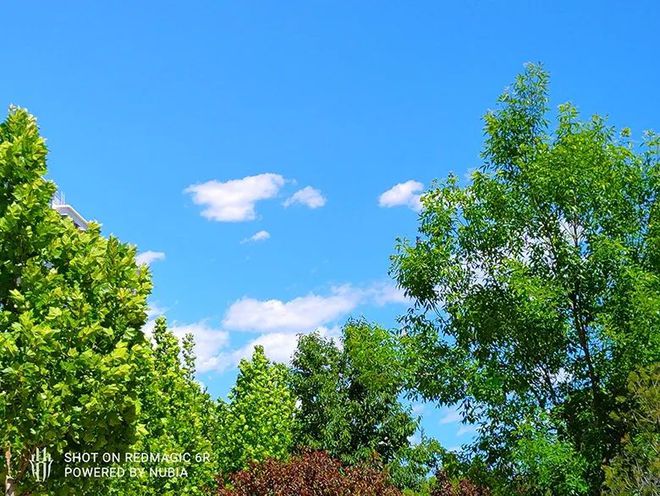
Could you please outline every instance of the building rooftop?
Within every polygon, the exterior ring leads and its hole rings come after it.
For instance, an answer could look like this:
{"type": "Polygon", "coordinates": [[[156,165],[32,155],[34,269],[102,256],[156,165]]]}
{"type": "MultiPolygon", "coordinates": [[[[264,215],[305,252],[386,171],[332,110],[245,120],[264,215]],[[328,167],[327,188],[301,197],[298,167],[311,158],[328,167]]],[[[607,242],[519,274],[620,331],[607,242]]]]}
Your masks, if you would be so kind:
{"type": "Polygon", "coordinates": [[[70,218],[79,229],[86,230],[88,226],[88,221],[70,205],[66,203],[65,197],[63,192],[57,191],[51,200],[51,207],[62,215],[70,218]]]}

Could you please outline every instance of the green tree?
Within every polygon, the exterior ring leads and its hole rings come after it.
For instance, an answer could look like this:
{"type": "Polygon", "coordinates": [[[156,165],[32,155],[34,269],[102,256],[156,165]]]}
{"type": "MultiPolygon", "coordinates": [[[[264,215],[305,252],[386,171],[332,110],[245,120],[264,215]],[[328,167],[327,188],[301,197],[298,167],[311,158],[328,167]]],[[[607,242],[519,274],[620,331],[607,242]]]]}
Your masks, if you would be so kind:
{"type": "Polygon", "coordinates": [[[280,460],[285,458],[291,453],[293,438],[293,417],[295,406],[295,401],[288,387],[288,370],[284,365],[271,363],[266,357],[262,346],[256,346],[250,360],[241,359],[237,380],[229,395],[229,403],[220,402],[218,406],[219,426],[217,437],[217,449],[221,473],[225,475],[247,467],[249,462],[271,458],[280,460]]]}
{"type": "Polygon", "coordinates": [[[656,494],[660,485],[660,363],[631,372],[628,381],[628,396],[620,397],[619,401],[627,404],[624,414],[614,414],[622,417],[626,426],[626,433],[622,439],[620,452],[605,469],[606,477],[606,494],[619,495],[651,496],[656,494]]]}
{"type": "Polygon", "coordinates": [[[540,418],[523,421],[515,432],[517,439],[513,448],[511,457],[514,462],[514,483],[519,494],[564,495],[584,494],[588,488],[585,479],[586,462],[571,443],[563,440],[557,436],[555,427],[546,416],[541,414],[540,418]]]}
{"type": "Polygon", "coordinates": [[[424,195],[417,242],[401,241],[393,260],[392,274],[415,304],[404,320],[404,342],[413,371],[413,387],[426,398],[445,404],[461,403],[465,419],[482,423],[475,448],[485,467],[498,473],[501,480],[511,481],[515,473],[514,448],[519,445],[523,423],[540,420],[544,412],[552,411],[552,437],[572,448],[586,463],[589,491],[597,494],[602,482],[601,462],[613,457],[623,426],[609,415],[617,409],[614,398],[625,393],[626,375],[638,365],[658,361],[660,346],[660,243],[658,138],[649,133],[641,145],[631,141],[627,128],[618,134],[597,115],[583,123],[572,105],[561,105],[554,130],[548,121],[547,75],[541,67],[530,64],[499,100],[499,107],[485,116],[484,165],[471,175],[471,182],[463,187],[453,175],[424,195]]]}
{"type": "MultiPolygon", "coordinates": [[[[149,272],[135,264],[135,249],[112,237],[101,237],[100,225],[92,223],[86,231],[77,229],[69,219],[62,217],[49,206],[56,188],[53,182],[45,180],[47,150],[34,118],[23,109],[11,108],[8,117],[0,126],[0,379],[0,443],[4,455],[0,469],[8,495],[64,492],[62,454],[66,451],[121,451],[133,441],[139,404],[135,388],[149,355],[141,330],[146,318],[146,299],[151,287],[149,272]],[[53,459],[52,473],[46,484],[37,484],[28,475],[30,455],[44,447],[53,459]]],[[[80,486],[69,490],[80,494],[80,486]]]]}
{"type": "Polygon", "coordinates": [[[153,356],[139,386],[142,409],[139,417],[140,433],[138,440],[128,451],[137,453],[170,454],[188,454],[191,458],[165,463],[128,463],[123,465],[126,470],[130,468],[143,469],[140,477],[126,477],[113,480],[110,494],[138,494],[146,496],[200,495],[205,494],[203,490],[212,486],[217,472],[217,461],[212,442],[217,426],[217,410],[214,402],[195,379],[194,338],[189,334],[185,336],[182,343],[168,330],[165,318],[159,317],[155,323],[153,334],[153,356]],[[176,477],[156,476],[149,471],[164,473],[169,469],[175,469],[176,477]]]}
{"type": "Polygon", "coordinates": [[[297,349],[293,359],[292,386],[294,393],[301,403],[296,415],[296,444],[326,451],[346,463],[366,462],[376,453],[384,464],[394,460],[402,448],[409,446],[408,438],[416,431],[418,422],[399,401],[405,382],[405,371],[395,339],[388,331],[363,321],[350,321],[343,327],[343,345],[341,349],[331,340],[322,337],[315,333],[300,336],[297,349]]]}

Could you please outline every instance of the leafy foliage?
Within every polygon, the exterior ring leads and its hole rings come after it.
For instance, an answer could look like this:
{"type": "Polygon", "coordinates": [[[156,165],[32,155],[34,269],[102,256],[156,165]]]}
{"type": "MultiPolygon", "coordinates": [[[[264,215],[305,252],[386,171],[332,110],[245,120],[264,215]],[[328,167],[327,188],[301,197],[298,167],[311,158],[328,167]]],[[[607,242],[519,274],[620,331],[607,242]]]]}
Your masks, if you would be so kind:
{"type": "Polygon", "coordinates": [[[516,433],[518,437],[511,456],[515,463],[514,472],[514,482],[518,493],[523,494],[537,493],[546,494],[584,494],[588,489],[585,479],[586,461],[575,449],[572,444],[559,438],[547,418],[542,417],[536,421],[525,421],[518,429],[516,433]]]}
{"type": "Polygon", "coordinates": [[[461,479],[452,482],[444,470],[440,470],[436,472],[433,488],[430,493],[430,496],[490,496],[490,490],[481,486],[479,486],[467,479],[461,479]]]}
{"type": "MultiPolygon", "coordinates": [[[[0,126],[0,331],[0,414],[3,424],[0,441],[4,454],[0,472],[7,480],[9,494],[22,488],[36,494],[43,489],[26,476],[30,456],[37,448],[46,447],[52,457],[58,460],[64,451],[123,451],[134,439],[138,411],[137,384],[150,353],[140,330],[145,321],[146,298],[151,288],[149,272],[135,265],[135,249],[111,237],[107,239],[100,235],[100,225],[92,223],[86,231],[78,230],[69,219],[63,218],[49,206],[56,186],[45,179],[47,150],[34,118],[23,109],[11,108],[7,118],[0,126]]],[[[65,493],[68,489],[62,485],[62,463],[54,464],[47,488],[65,493]]]]}
{"type": "Polygon", "coordinates": [[[392,336],[385,330],[362,321],[349,321],[343,329],[343,349],[338,348],[335,343],[316,334],[300,336],[297,349],[293,358],[292,387],[294,394],[300,401],[300,407],[296,414],[296,444],[326,451],[346,463],[353,463],[370,459],[376,452],[384,463],[392,461],[400,448],[408,445],[408,439],[416,430],[417,422],[400,403],[398,398],[404,383],[403,367],[392,336]]]}
{"type": "Polygon", "coordinates": [[[614,455],[625,426],[610,415],[619,408],[613,398],[625,394],[626,378],[633,368],[658,361],[660,354],[660,234],[658,138],[649,133],[639,150],[625,130],[617,135],[599,116],[582,123],[574,106],[560,105],[556,129],[551,133],[547,116],[547,75],[539,66],[529,65],[500,99],[500,108],[486,115],[484,165],[472,175],[471,183],[463,188],[453,175],[424,195],[417,242],[401,241],[393,258],[392,273],[415,305],[404,320],[404,343],[413,378],[411,385],[424,397],[446,404],[460,403],[465,419],[481,423],[480,436],[473,447],[477,462],[502,483],[502,494],[510,494],[519,469],[518,456],[526,458],[525,472],[539,484],[529,491],[544,491],[552,465],[562,461],[549,459],[550,466],[528,463],[532,457],[559,451],[578,475],[585,460],[585,485],[576,479],[555,495],[600,491],[603,475],[600,464],[614,455]],[[550,427],[542,437],[526,438],[525,424],[541,422],[548,411],[550,427]]]}
{"type": "Polygon", "coordinates": [[[410,494],[424,493],[424,489],[428,486],[429,474],[440,466],[442,457],[446,453],[438,441],[422,436],[421,442],[402,447],[396,452],[395,457],[386,467],[393,484],[400,489],[406,489],[410,491],[410,494]]]}
{"type": "Polygon", "coordinates": [[[220,467],[222,474],[228,474],[246,467],[249,462],[263,460],[267,458],[282,459],[288,456],[293,446],[293,417],[295,405],[294,398],[288,387],[288,370],[282,364],[271,364],[266,357],[262,346],[256,346],[250,361],[243,359],[239,365],[239,374],[235,385],[229,395],[229,403],[220,403],[218,412],[219,426],[217,437],[217,447],[220,467]]]}
{"type": "Polygon", "coordinates": [[[246,469],[230,476],[230,487],[221,486],[217,494],[221,496],[379,496],[396,496],[402,493],[389,483],[386,474],[372,467],[361,465],[347,467],[323,452],[306,452],[292,457],[287,462],[270,459],[260,463],[253,463],[246,469]]]}
{"type": "Polygon", "coordinates": [[[217,461],[212,442],[216,433],[217,423],[215,403],[195,379],[195,358],[193,350],[194,341],[191,335],[186,335],[181,346],[178,339],[167,328],[165,319],[161,317],[156,320],[153,335],[153,358],[146,369],[139,386],[141,404],[140,427],[140,437],[129,451],[139,453],[172,454],[188,453],[191,459],[169,463],[148,463],[134,464],[134,468],[144,469],[140,477],[117,478],[112,481],[110,494],[138,494],[146,496],[201,495],[204,488],[212,487],[217,470],[217,461]],[[184,468],[187,475],[176,477],[157,477],[149,471],[166,470],[169,466],[179,472],[184,468]],[[208,455],[208,460],[200,461],[196,457],[208,455]]]}
{"type": "Polygon", "coordinates": [[[628,382],[628,396],[619,399],[631,403],[623,415],[628,430],[622,440],[621,451],[605,469],[607,494],[649,496],[657,493],[660,483],[660,365],[656,364],[631,373],[628,382]]]}

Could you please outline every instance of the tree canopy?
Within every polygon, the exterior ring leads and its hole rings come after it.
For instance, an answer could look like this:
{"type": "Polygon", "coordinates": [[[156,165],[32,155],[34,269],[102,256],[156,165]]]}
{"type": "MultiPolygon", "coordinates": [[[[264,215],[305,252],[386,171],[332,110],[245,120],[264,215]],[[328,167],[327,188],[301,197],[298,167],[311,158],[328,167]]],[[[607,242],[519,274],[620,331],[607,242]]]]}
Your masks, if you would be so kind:
{"type": "Polygon", "coordinates": [[[289,455],[293,446],[293,419],[295,404],[294,398],[288,387],[288,370],[284,365],[271,363],[265,355],[263,347],[256,345],[251,360],[243,359],[239,365],[239,373],[236,382],[229,395],[229,402],[219,402],[219,427],[217,433],[217,441],[220,470],[225,475],[247,467],[250,462],[263,460],[267,458],[282,459],[289,455]]]}
{"type": "Polygon", "coordinates": [[[555,121],[548,116],[548,73],[538,66],[530,64],[501,97],[497,109],[485,115],[484,163],[464,186],[454,175],[438,183],[423,196],[417,241],[401,241],[393,258],[392,274],[415,304],[404,320],[405,344],[414,367],[412,386],[424,397],[445,404],[460,403],[465,418],[480,423],[480,434],[473,450],[484,465],[514,485],[527,485],[530,477],[548,469],[518,463],[513,454],[564,453],[556,464],[575,467],[577,479],[564,494],[583,492],[583,486],[596,493],[603,479],[601,464],[616,453],[623,426],[609,414],[618,409],[614,398],[625,393],[627,377],[633,369],[658,360],[660,347],[660,212],[657,204],[660,176],[658,137],[648,132],[641,143],[632,140],[628,129],[617,132],[597,115],[583,122],[572,104],[561,105],[555,121]],[[532,428],[537,439],[524,440],[532,428]]]}
{"type": "Polygon", "coordinates": [[[347,463],[369,460],[376,452],[384,464],[392,461],[401,448],[408,445],[408,438],[417,430],[417,419],[413,418],[409,410],[400,403],[399,396],[404,386],[404,372],[392,335],[380,327],[361,321],[350,321],[343,328],[343,345],[341,350],[333,340],[323,338],[316,333],[300,336],[297,349],[293,357],[292,390],[301,403],[296,415],[296,444],[323,450],[347,463]]]}
{"type": "MultiPolygon", "coordinates": [[[[151,288],[149,272],[136,265],[134,248],[112,237],[102,237],[99,224],[92,223],[87,230],[82,231],[49,207],[56,186],[45,178],[47,149],[34,118],[23,109],[11,108],[7,118],[0,126],[0,337],[0,415],[3,422],[0,437],[3,453],[0,472],[6,480],[7,494],[16,494],[22,487],[34,487],[34,481],[26,477],[30,456],[39,448],[46,448],[53,458],[67,451],[121,451],[133,442],[139,406],[136,386],[149,354],[141,330],[146,318],[146,300],[151,288]]],[[[49,483],[52,489],[62,477],[62,464],[55,464],[49,483]]]]}

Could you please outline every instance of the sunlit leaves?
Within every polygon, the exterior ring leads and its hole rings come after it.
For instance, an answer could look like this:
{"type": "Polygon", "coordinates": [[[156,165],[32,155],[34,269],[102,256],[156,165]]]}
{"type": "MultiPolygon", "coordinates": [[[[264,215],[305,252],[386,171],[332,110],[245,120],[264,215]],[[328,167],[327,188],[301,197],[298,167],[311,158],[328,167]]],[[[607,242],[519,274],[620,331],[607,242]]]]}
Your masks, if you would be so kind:
{"type": "MultiPolygon", "coordinates": [[[[557,437],[554,446],[568,446],[587,462],[586,477],[592,492],[600,486],[602,461],[616,453],[621,426],[608,415],[617,408],[611,398],[624,391],[627,374],[639,364],[648,364],[660,359],[660,303],[658,205],[658,140],[650,134],[639,147],[627,131],[618,133],[598,116],[582,121],[574,105],[561,105],[554,123],[548,114],[548,76],[541,67],[530,64],[500,98],[498,107],[485,116],[484,164],[464,187],[452,175],[423,195],[417,240],[399,242],[391,271],[408,296],[414,299],[414,307],[403,322],[405,334],[402,338],[412,368],[413,386],[422,396],[444,403],[462,402],[464,414],[482,423],[481,438],[474,447],[505,480],[514,476],[512,461],[524,421],[551,410],[557,437]]],[[[539,440],[526,446],[532,451],[543,444],[539,440]]]]}

